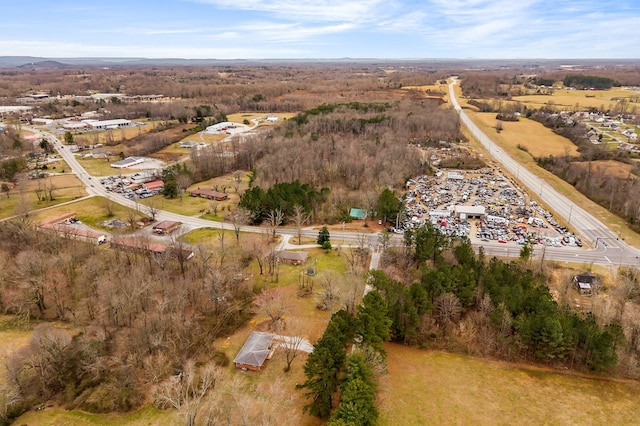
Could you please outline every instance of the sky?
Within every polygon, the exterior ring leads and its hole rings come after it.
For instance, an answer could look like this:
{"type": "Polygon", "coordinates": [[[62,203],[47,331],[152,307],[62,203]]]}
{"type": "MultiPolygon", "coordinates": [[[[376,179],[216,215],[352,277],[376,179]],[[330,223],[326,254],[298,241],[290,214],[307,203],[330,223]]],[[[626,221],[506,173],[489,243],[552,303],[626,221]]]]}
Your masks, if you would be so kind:
{"type": "Polygon", "coordinates": [[[640,58],[640,0],[621,0],[614,2],[601,0],[243,0],[0,0],[0,56],[83,57],[123,57],[221,59],[382,58],[397,59],[452,58],[502,59],[513,58],[567,59],[574,58],[640,58]]]}

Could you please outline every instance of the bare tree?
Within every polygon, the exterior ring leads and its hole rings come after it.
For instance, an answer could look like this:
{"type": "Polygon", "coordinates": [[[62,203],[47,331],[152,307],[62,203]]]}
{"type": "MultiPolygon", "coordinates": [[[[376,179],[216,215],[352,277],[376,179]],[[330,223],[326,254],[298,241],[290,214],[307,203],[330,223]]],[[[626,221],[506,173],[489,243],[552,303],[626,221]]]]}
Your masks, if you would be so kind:
{"type": "Polygon", "coordinates": [[[462,309],[459,299],[454,293],[445,293],[438,298],[436,305],[436,316],[438,320],[442,325],[447,326],[451,323],[457,321],[460,317],[462,309]]]}
{"type": "Polygon", "coordinates": [[[323,310],[327,310],[333,313],[340,304],[341,296],[337,277],[335,274],[327,272],[323,274],[320,280],[321,289],[318,294],[320,301],[318,307],[323,310]]]}
{"type": "Polygon", "coordinates": [[[287,332],[287,336],[282,336],[282,341],[279,346],[285,354],[286,364],[284,371],[287,372],[291,370],[291,365],[295,359],[300,353],[305,340],[302,336],[303,330],[302,324],[298,321],[292,321],[288,323],[286,328],[287,332]]]}
{"type": "Polygon", "coordinates": [[[237,207],[236,209],[232,211],[228,216],[227,214],[227,220],[232,223],[236,239],[237,244],[239,244],[239,240],[240,236],[241,226],[246,224],[249,220],[250,216],[250,212],[245,209],[241,207],[237,207]]]}
{"type": "Polygon", "coordinates": [[[282,329],[282,319],[285,314],[289,312],[289,307],[286,295],[280,286],[272,289],[266,289],[256,297],[255,304],[257,308],[257,312],[267,315],[271,321],[270,328],[278,332],[282,329]]]}
{"type": "Polygon", "coordinates": [[[203,399],[209,390],[215,388],[217,381],[221,375],[220,370],[211,366],[207,366],[198,371],[193,360],[188,360],[182,372],[171,377],[158,385],[154,391],[154,404],[161,409],[174,408],[180,411],[183,421],[186,426],[194,426],[196,421],[196,417],[202,405],[203,399]]]}
{"type": "Polygon", "coordinates": [[[294,224],[296,228],[298,243],[299,246],[301,243],[301,230],[304,225],[310,220],[310,216],[305,210],[303,206],[297,204],[293,206],[293,213],[291,219],[294,224]]]}
{"type": "Polygon", "coordinates": [[[102,204],[103,207],[105,211],[105,215],[108,217],[113,217],[114,215],[115,203],[109,199],[105,199],[102,204]]]}
{"type": "Polygon", "coordinates": [[[147,206],[147,212],[151,217],[154,222],[156,221],[156,217],[157,215],[160,211],[160,206],[158,201],[154,198],[152,198],[147,206]]]}
{"type": "Polygon", "coordinates": [[[0,422],[8,422],[8,415],[11,409],[15,406],[20,403],[21,399],[19,388],[9,383],[5,383],[0,389],[0,422]]]}
{"type": "Polygon", "coordinates": [[[276,240],[275,239],[276,233],[278,228],[281,224],[284,218],[284,215],[281,209],[271,210],[267,215],[267,219],[266,222],[269,229],[271,233],[272,239],[276,240]]]}

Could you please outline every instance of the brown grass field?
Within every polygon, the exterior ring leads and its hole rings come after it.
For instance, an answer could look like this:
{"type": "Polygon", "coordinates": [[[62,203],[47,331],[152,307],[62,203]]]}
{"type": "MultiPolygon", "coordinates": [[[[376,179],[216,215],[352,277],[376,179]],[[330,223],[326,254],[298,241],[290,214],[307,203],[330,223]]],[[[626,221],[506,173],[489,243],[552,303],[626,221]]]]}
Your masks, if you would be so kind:
{"type": "Polygon", "coordinates": [[[74,175],[68,174],[66,175],[60,175],[34,180],[27,179],[19,181],[18,186],[11,188],[8,199],[4,194],[0,198],[0,218],[4,218],[23,213],[26,210],[31,211],[54,206],[63,203],[71,201],[87,195],[84,187],[74,175]],[[52,184],[55,188],[53,201],[39,201],[35,191],[38,189],[38,182],[41,188],[48,187],[52,184]]]}
{"type": "MultiPolygon", "coordinates": [[[[116,204],[102,197],[92,197],[68,205],[56,207],[38,212],[34,214],[33,219],[35,223],[41,223],[64,214],[71,212],[75,212],[78,219],[89,226],[99,229],[106,229],[97,224],[108,219],[119,219],[126,223],[127,216],[129,209],[118,204],[116,204]],[[111,203],[113,211],[113,217],[107,217],[106,204],[111,203]]],[[[145,214],[142,211],[140,215],[145,214]]]]}
{"type": "MultiPolygon", "coordinates": [[[[555,90],[552,95],[532,95],[516,96],[511,99],[535,108],[543,106],[552,106],[561,109],[565,108],[578,109],[601,108],[605,110],[610,109],[616,105],[618,101],[613,101],[612,98],[623,98],[638,97],[638,92],[617,88],[609,90],[590,91],[578,90],[555,90]]],[[[630,103],[629,109],[637,104],[630,103]]]]}
{"type": "Polygon", "coordinates": [[[491,137],[495,141],[499,143],[512,145],[516,147],[519,145],[524,146],[533,157],[540,157],[546,155],[550,155],[559,156],[567,154],[572,156],[578,153],[577,148],[572,142],[565,138],[554,133],[540,123],[523,117],[517,122],[501,122],[503,126],[503,130],[499,133],[496,131],[495,126],[498,120],[495,119],[496,113],[487,113],[469,112],[470,117],[480,126],[481,130],[491,137]]]}
{"type": "MultiPolygon", "coordinates": [[[[630,172],[634,168],[633,164],[627,164],[612,160],[591,161],[591,171],[594,173],[601,173],[604,175],[610,175],[622,178],[636,178],[638,177],[630,172]]],[[[589,162],[573,162],[570,166],[586,171],[589,166],[589,162]]]]}
{"type": "Polygon", "coordinates": [[[548,369],[473,358],[462,355],[423,350],[392,344],[387,344],[389,374],[382,378],[379,393],[379,405],[381,412],[381,425],[413,425],[436,424],[467,425],[558,425],[562,424],[601,425],[607,424],[618,425],[636,424],[640,415],[640,402],[637,397],[640,387],[640,383],[636,382],[561,373],[548,369]]]}
{"type": "MultiPolygon", "coordinates": [[[[478,118],[480,114],[467,109],[470,118],[491,138],[513,158],[517,160],[521,165],[545,181],[545,185],[550,185],[559,192],[593,215],[599,220],[620,233],[624,235],[626,242],[636,247],[640,247],[640,235],[631,230],[621,218],[612,214],[608,210],[592,201],[577,191],[573,186],[538,166],[530,155],[516,147],[517,143],[505,140],[508,133],[502,132],[498,134],[495,129],[495,120],[491,120],[491,124],[482,121],[478,118]]],[[[479,153],[488,157],[488,152],[471,136],[467,130],[463,128],[463,132],[470,141],[470,146],[479,153]]],[[[528,193],[535,201],[541,202],[536,191],[528,193]]],[[[582,241],[589,246],[593,241],[582,241]]],[[[541,125],[540,130],[550,131],[541,125]]],[[[556,217],[559,217],[557,213],[552,211],[556,217]]],[[[547,134],[543,132],[540,136],[547,134]]]]}

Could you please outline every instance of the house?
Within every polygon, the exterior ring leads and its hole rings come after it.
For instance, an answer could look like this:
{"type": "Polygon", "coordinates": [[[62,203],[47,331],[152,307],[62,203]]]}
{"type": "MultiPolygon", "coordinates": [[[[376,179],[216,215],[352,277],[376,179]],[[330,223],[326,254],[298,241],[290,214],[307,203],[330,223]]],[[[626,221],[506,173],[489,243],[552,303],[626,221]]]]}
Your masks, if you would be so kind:
{"type": "Polygon", "coordinates": [[[194,257],[195,253],[191,250],[187,248],[177,248],[154,242],[133,237],[114,237],[110,243],[110,247],[113,248],[137,253],[148,254],[152,254],[158,256],[166,256],[170,258],[188,260],[194,257]]]}
{"type": "Polygon", "coordinates": [[[262,367],[267,359],[270,359],[273,353],[272,344],[274,338],[274,334],[262,332],[253,331],[249,336],[233,361],[236,367],[246,371],[247,370],[259,371],[262,367]]]}
{"type": "Polygon", "coordinates": [[[579,275],[575,275],[573,278],[574,283],[576,283],[576,286],[582,296],[591,296],[595,287],[597,287],[598,283],[598,277],[588,272],[579,275]]]}
{"type": "Polygon", "coordinates": [[[286,251],[282,250],[284,251],[279,251],[275,253],[276,260],[282,263],[287,263],[295,265],[301,265],[307,262],[309,254],[308,252],[298,251],[294,252],[290,251],[286,251]]]}
{"type": "Polygon", "coordinates": [[[219,201],[223,201],[228,199],[228,194],[220,192],[205,188],[198,188],[189,192],[190,195],[194,197],[200,197],[212,200],[219,201]]]}
{"type": "Polygon", "coordinates": [[[44,118],[33,118],[32,123],[34,125],[49,125],[53,123],[53,121],[52,119],[44,118]]]}
{"type": "Polygon", "coordinates": [[[111,167],[116,168],[126,168],[141,164],[144,162],[144,158],[138,157],[128,157],[123,160],[118,161],[111,164],[111,167]]]}
{"type": "Polygon", "coordinates": [[[367,211],[365,209],[351,208],[350,211],[349,216],[352,218],[362,220],[366,219],[367,215],[367,211]]]}
{"type": "Polygon", "coordinates": [[[174,221],[162,221],[152,227],[153,232],[161,235],[165,235],[170,234],[179,228],[182,223],[174,221]]]}

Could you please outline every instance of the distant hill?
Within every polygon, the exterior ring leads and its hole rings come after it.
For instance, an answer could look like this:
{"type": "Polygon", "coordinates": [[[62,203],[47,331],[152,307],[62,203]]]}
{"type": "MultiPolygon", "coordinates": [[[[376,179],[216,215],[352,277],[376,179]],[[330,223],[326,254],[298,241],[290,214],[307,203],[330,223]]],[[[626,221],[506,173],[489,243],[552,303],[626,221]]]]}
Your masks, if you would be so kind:
{"type": "Polygon", "coordinates": [[[324,64],[373,64],[384,66],[399,64],[428,64],[435,68],[492,69],[501,68],[505,69],[514,68],[549,68],[558,69],[564,64],[571,63],[573,67],[580,67],[587,68],[608,65],[623,65],[638,64],[638,59],[583,59],[579,60],[553,59],[484,59],[470,58],[466,59],[446,58],[408,58],[404,59],[372,58],[291,58],[287,59],[275,58],[253,59],[195,59],[173,58],[109,57],[53,58],[25,56],[0,56],[0,68],[53,69],[76,67],[109,67],[152,66],[209,66],[232,65],[299,64],[303,65],[324,64]]]}
{"type": "Polygon", "coordinates": [[[41,61],[33,62],[18,66],[18,68],[35,69],[61,69],[68,68],[71,66],[57,61],[51,60],[43,60],[41,61]]]}

